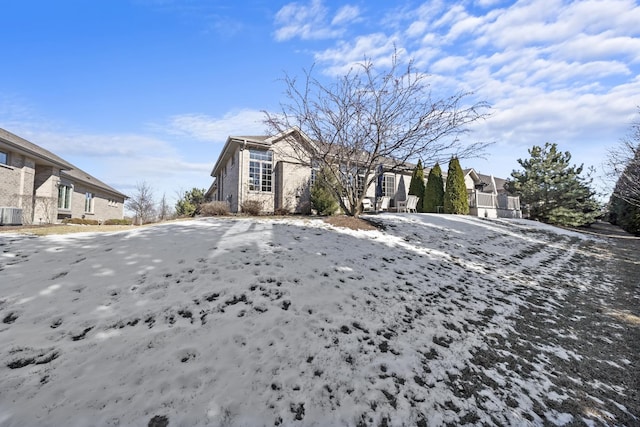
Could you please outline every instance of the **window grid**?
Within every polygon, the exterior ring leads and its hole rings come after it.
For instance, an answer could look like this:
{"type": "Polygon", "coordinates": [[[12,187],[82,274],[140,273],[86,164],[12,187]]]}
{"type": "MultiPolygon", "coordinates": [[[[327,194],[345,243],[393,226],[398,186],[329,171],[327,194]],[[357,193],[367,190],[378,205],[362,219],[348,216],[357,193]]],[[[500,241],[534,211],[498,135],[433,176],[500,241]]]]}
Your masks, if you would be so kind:
{"type": "Polygon", "coordinates": [[[272,152],[268,151],[250,150],[249,177],[249,190],[251,191],[272,192],[272,178],[273,174],[272,163],[272,152]]]}
{"type": "Polygon", "coordinates": [[[67,185],[59,185],[58,190],[58,209],[69,210],[71,205],[71,200],[72,190],[71,186],[67,185]]]}
{"type": "Polygon", "coordinates": [[[383,176],[382,185],[382,192],[383,196],[387,196],[392,197],[395,195],[395,176],[391,175],[385,175],[383,176]]]}
{"type": "Polygon", "coordinates": [[[94,196],[92,193],[88,192],[85,195],[85,212],[89,213],[93,213],[94,209],[94,196]]]}
{"type": "Polygon", "coordinates": [[[0,164],[3,164],[8,165],[8,155],[6,152],[0,151],[0,164]]]}

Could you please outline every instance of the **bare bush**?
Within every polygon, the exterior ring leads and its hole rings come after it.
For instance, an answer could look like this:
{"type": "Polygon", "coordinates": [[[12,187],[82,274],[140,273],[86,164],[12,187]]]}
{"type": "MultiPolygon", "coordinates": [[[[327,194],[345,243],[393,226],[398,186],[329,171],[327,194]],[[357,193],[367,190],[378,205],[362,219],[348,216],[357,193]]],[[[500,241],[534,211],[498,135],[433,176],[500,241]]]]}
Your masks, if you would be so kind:
{"type": "Polygon", "coordinates": [[[285,207],[283,207],[275,209],[274,214],[274,215],[283,216],[291,215],[291,211],[290,209],[285,207]]]}
{"type": "Polygon", "coordinates": [[[132,225],[132,220],[128,219],[106,219],[103,224],[106,225],[132,225]]]}
{"type": "Polygon", "coordinates": [[[262,212],[263,204],[261,201],[255,200],[247,200],[242,203],[242,204],[241,208],[242,212],[248,215],[254,216],[258,216],[262,212]]]}
{"type": "Polygon", "coordinates": [[[229,214],[229,206],[227,202],[221,201],[213,201],[200,205],[200,214],[204,216],[221,216],[229,214]]]}

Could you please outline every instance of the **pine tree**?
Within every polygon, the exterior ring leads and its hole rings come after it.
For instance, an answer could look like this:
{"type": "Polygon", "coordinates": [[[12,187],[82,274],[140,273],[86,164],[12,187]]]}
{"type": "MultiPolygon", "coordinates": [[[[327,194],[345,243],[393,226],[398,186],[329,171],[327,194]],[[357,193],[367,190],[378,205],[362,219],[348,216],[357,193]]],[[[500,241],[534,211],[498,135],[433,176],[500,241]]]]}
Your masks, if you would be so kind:
{"type": "Polygon", "coordinates": [[[200,207],[205,201],[205,197],[206,189],[199,189],[194,187],[191,191],[185,191],[183,195],[176,203],[175,207],[176,215],[185,217],[186,216],[192,217],[200,213],[200,207]]]}
{"type": "Polygon", "coordinates": [[[445,213],[454,214],[461,214],[465,215],[469,213],[469,202],[468,195],[464,179],[464,175],[458,159],[455,157],[450,160],[449,165],[443,204],[445,213]]]}
{"type": "Polygon", "coordinates": [[[417,165],[414,169],[410,183],[408,195],[414,195],[418,196],[417,209],[418,212],[423,212],[423,200],[425,188],[424,177],[424,173],[423,166],[421,160],[419,160],[417,165]]]}
{"type": "Polygon", "coordinates": [[[339,206],[331,187],[335,187],[336,183],[332,181],[331,176],[325,169],[319,171],[313,184],[310,189],[310,199],[312,206],[317,212],[320,215],[333,215],[337,210],[339,206]]]}
{"type": "Polygon", "coordinates": [[[580,226],[593,223],[599,214],[599,206],[590,187],[592,180],[588,174],[585,178],[581,176],[583,166],[570,166],[571,153],[558,151],[557,144],[545,143],[544,147],[535,146],[529,150],[530,158],[525,160],[519,159],[518,163],[523,167],[525,171],[512,171],[512,179],[507,181],[507,188],[511,193],[519,195],[523,204],[528,208],[530,218],[544,222],[559,225],[580,226]]]}
{"type": "Polygon", "coordinates": [[[434,213],[438,213],[438,207],[444,206],[444,183],[440,166],[437,162],[429,173],[426,185],[423,201],[423,212],[434,213]]]}

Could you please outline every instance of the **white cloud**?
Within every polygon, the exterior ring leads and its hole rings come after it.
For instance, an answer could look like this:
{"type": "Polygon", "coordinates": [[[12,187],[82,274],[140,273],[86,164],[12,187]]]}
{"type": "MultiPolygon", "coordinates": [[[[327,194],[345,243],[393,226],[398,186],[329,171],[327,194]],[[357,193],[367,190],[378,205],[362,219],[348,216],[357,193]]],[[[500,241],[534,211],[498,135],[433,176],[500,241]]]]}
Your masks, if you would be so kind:
{"type": "Polygon", "coordinates": [[[466,58],[458,56],[447,56],[437,61],[430,67],[429,71],[439,73],[446,73],[453,72],[460,68],[468,63],[468,61],[466,58]]]}
{"type": "Polygon", "coordinates": [[[325,7],[322,0],[312,0],[307,4],[295,3],[290,3],[282,7],[277,13],[275,17],[275,21],[277,28],[274,35],[277,41],[285,41],[298,37],[303,40],[326,39],[340,37],[345,31],[345,25],[357,20],[361,10],[356,6],[346,5],[341,7],[331,19],[328,8],[325,7]]]}
{"type": "Polygon", "coordinates": [[[356,38],[353,43],[342,42],[338,43],[336,47],[325,51],[316,53],[315,58],[317,62],[329,64],[326,70],[327,74],[334,75],[341,75],[346,74],[356,63],[362,63],[365,58],[372,60],[377,67],[386,67],[391,65],[392,56],[396,50],[400,57],[405,56],[406,51],[397,44],[398,38],[395,36],[388,36],[382,33],[375,33],[365,36],[356,38]]]}
{"type": "Polygon", "coordinates": [[[580,61],[585,61],[603,58],[610,58],[620,56],[628,58],[631,62],[640,63],[640,39],[627,36],[613,36],[609,33],[603,33],[595,35],[580,34],[558,45],[554,49],[554,56],[573,59],[580,61]]]}
{"type": "Polygon", "coordinates": [[[340,8],[332,20],[331,25],[339,25],[357,20],[360,14],[360,9],[356,6],[347,5],[340,8]]]}
{"type": "Polygon", "coordinates": [[[174,116],[170,118],[168,126],[166,130],[172,134],[184,136],[203,141],[210,141],[224,143],[229,135],[239,135],[264,134],[266,127],[263,122],[265,117],[263,112],[255,110],[244,109],[242,110],[227,112],[223,117],[213,117],[201,114],[186,114],[174,116]]]}
{"type": "Polygon", "coordinates": [[[414,21],[416,22],[412,22],[408,28],[405,33],[408,37],[416,37],[414,38],[420,37],[426,32],[428,24],[424,21],[414,21]]]}

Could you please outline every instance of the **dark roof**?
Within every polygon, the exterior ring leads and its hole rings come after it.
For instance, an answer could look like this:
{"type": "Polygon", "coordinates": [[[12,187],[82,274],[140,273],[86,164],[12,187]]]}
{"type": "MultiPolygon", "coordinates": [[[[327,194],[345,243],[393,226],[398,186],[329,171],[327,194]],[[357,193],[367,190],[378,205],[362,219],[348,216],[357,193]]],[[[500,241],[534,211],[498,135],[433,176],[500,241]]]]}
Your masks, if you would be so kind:
{"type": "Polygon", "coordinates": [[[117,195],[126,198],[127,196],[84,171],[49,151],[27,140],[9,132],[4,129],[0,128],[0,141],[34,157],[42,163],[47,164],[52,164],[61,168],[61,175],[65,175],[70,178],[117,195]]]}
{"type": "Polygon", "coordinates": [[[488,184],[484,189],[484,191],[489,192],[494,192],[492,191],[501,192],[506,191],[504,187],[506,180],[504,179],[493,176],[493,181],[491,178],[492,176],[479,173],[476,173],[482,182],[488,184]],[[493,187],[493,183],[495,181],[496,188],[493,187]]]}
{"type": "Polygon", "coordinates": [[[269,138],[270,138],[270,136],[264,135],[260,135],[258,136],[230,136],[229,138],[237,140],[243,140],[254,141],[263,142],[269,138]]]}
{"type": "Polygon", "coordinates": [[[8,145],[12,146],[17,149],[25,152],[47,163],[52,163],[63,168],[74,168],[71,164],[49,151],[18,136],[1,128],[0,129],[0,140],[8,145]]]}
{"type": "Polygon", "coordinates": [[[69,177],[74,180],[83,182],[111,193],[113,193],[122,197],[127,198],[126,195],[116,190],[110,186],[89,174],[78,168],[74,167],[72,169],[66,170],[61,171],[61,175],[65,175],[69,177]]]}

